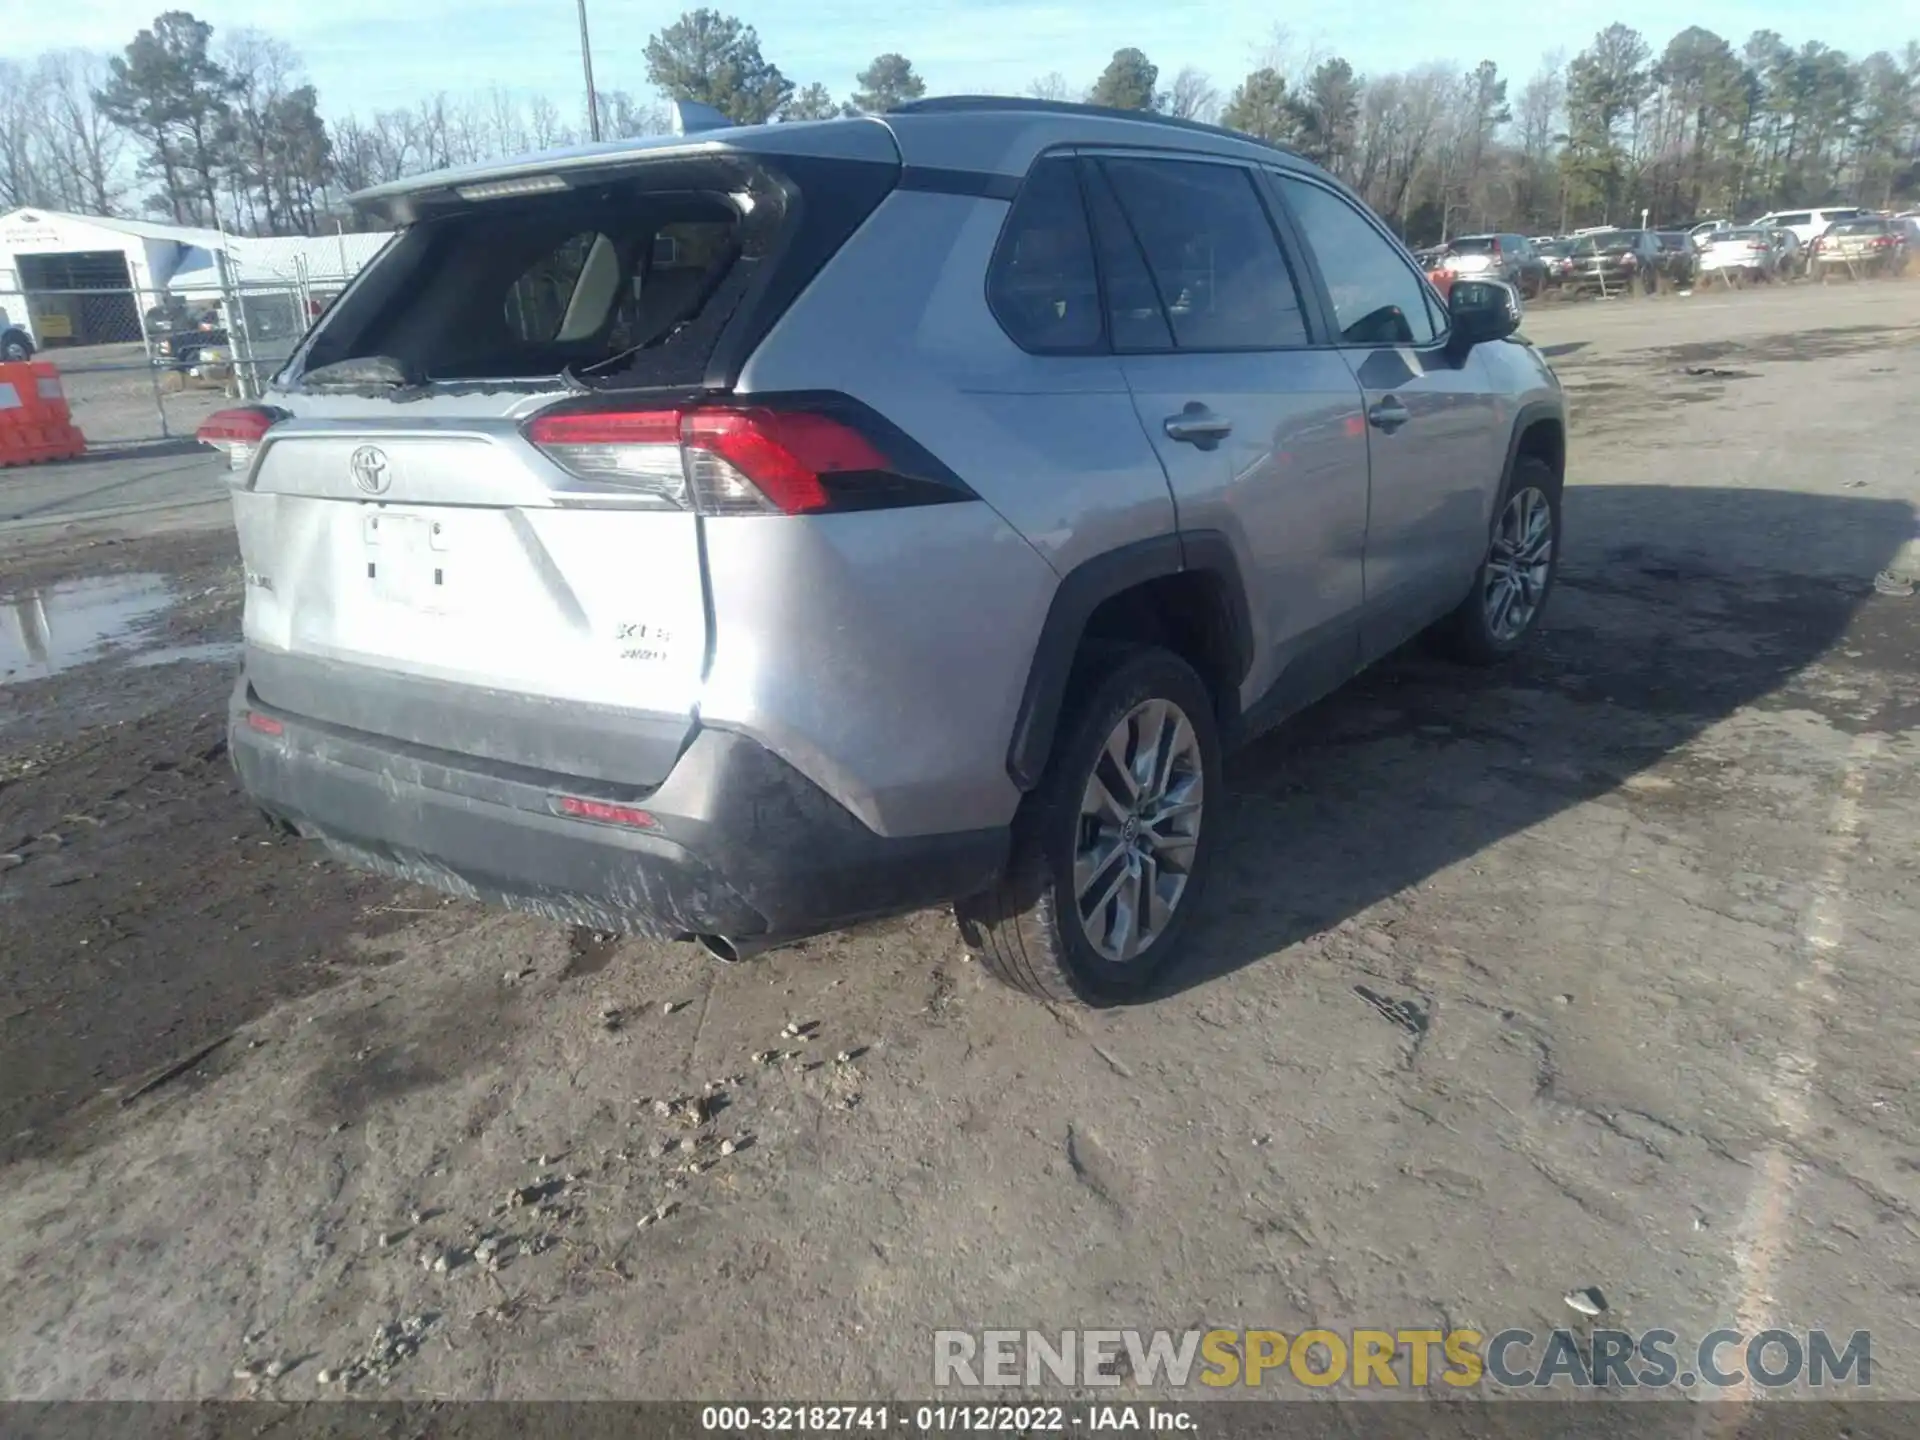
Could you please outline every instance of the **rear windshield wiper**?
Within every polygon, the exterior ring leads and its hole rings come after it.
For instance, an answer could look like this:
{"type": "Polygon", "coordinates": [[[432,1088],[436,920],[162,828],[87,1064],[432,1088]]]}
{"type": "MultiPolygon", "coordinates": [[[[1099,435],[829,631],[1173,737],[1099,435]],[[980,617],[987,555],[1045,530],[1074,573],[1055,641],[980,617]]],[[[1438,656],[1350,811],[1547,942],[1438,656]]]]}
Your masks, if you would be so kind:
{"type": "Polygon", "coordinates": [[[305,372],[300,379],[302,388],[310,390],[353,390],[373,388],[400,388],[419,383],[418,378],[409,372],[403,361],[391,356],[378,355],[351,358],[320,366],[305,372]]]}

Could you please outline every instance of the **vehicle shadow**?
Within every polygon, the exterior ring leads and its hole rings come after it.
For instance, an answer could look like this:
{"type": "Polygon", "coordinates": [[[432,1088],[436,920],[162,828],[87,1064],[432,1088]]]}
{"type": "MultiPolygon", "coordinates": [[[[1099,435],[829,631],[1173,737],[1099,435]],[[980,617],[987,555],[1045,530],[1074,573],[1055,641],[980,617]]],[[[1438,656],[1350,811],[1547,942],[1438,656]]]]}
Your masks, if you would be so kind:
{"type": "Polygon", "coordinates": [[[1572,486],[1563,521],[1571,541],[1540,632],[1529,649],[1491,671],[1456,667],[1416,642],[1229,760],[1226,825],[1187,958],[1160,977],[1148,1001],[1203,984],[1323,931],[1655,766],[1734,711],[1779,697],[1796,708],[1824,713],[1843,730],[1902,728],[1920,717],[1889,700],[1863,710],[1858,697],[1831,696],[1797,678],[1846,639],[1844,664],[1866,670],[1912,670],[1911,601],[1875,595],[1872,580],[1914,532],[1914,510],[1903,502],[1779,491],[1650,485],[1572,486]]]}

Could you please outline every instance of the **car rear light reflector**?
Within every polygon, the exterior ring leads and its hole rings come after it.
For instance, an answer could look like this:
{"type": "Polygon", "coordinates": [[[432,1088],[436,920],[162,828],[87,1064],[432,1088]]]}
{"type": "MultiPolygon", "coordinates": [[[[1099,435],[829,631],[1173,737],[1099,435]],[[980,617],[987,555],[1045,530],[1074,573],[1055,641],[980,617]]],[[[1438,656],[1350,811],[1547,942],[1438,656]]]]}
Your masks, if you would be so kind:
{"type": "Polygon", "coordinates": [[[281,736],[284,732],[284,724],[278,720],[258,712],[249,712],[246,717],[248,727],[267,736],[281,736]]]}
{"type": "Polygon", "coordinates": [[[639,808],[611,803],[584,797],[562,795],[557,797],[555,802],[560,813],[576,818],[607,824],[643,829],[656,828],[657,822],[650,813],[639,808]]]}
{"type": "Polygon", "coordinates": [[[799,514],[963,498],[971,494],[951,476],[927,476],[937,465],[903,465],[850,419],[813,409],[756,406],[701,405],[670,409],[553,411],[534,417],[524,429],[529,440],[571,474],[624,491],[639,503],[712,515],[799,514]]]}
{"type": "Polygon", "coordinates": [[[246,406],[214,412],[196,430],[196,441],[227,451],[230,471],[238,472],[247,470],[259,445],[269,429],[286,417],[286,412],[267,406],[246,406]]]}

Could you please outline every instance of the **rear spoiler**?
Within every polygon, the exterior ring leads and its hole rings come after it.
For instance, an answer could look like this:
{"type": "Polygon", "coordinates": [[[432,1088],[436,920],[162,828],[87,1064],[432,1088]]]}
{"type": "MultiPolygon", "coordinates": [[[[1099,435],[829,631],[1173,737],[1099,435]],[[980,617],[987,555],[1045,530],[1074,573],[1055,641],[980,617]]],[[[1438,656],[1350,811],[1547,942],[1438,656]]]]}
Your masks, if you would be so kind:
{"type": "Polygon", "coordinates": [[[711,106],[680,100],[668,107],[673,134],[609,141],[407,177],[350,194],[346,202],[356,210],[398,228],[433,212],[493,199],[558,192],[611,180],[645,167],[734,156],[750,164],[762,156],[815,155],[899,166],[900,157],[889,128],[876,118],[862,117],[798,124],[735,126],[711,106]]]}

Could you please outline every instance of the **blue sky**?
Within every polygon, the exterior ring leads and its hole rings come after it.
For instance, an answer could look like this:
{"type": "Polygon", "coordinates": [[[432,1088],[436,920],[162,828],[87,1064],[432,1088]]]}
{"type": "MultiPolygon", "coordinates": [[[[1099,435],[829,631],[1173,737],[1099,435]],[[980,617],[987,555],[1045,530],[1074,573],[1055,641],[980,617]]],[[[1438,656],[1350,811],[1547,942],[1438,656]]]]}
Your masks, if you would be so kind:
{"type": "MultiPolygon", "coordinates": [[[[1738,43],[1755,28],[1775,28],[1794,44],[1814,38],[1858,56],[1920,37],[1920,5],[1914,0],[1826,0],[1818,5],[1777,0],[1620,0],[1573,13],[1533,0],[1488,5],[1452,0],[1393,0],[1288,9],[1246,0],[1177,4],[1154,0],[912,0],[757,0],[719,6],[757,26],[765,54],[799,84],[818,81],[843,98],[868,59],[886,49],[908,54],[935,92],[1019,91],[1036,76],[1058,69],[1075,85],[1089,82],[1119,45],[1138,45],[1169,79],[1184,64],[1208,70],[1224,93],[1272,47],[1276,25],[1285,28],[1292,62],[1311,51],[1342,54],[1363,74],[1447,61],[1465,68],[1490,57],[1514,80],[1514,93],[1549,50],[1578,51],[1602,25],[1616,19],[1640,29],[1657,49],[1686,24],[1700,24],[1738,43]],[[1458,22],[1464,15],[1496,22],[1479,32],[1458,22]]],[[[574,0],[335,0],[271,6],[258,0],[174,0],[220,29],[251,25],[277,34],[299,48],[329,114],[405,105],[432,91],[480,91],[497,84],[525,93],[544,91],[571,117],[581,104],[574,0]]],[[[116,50],[166,5],[166,0],[0,0],[0,55],[18,59],[60,45],[116,50]]],[[[599,86],[646,93],[643,50],[648,35],[686,8],[680,0],[647,6],[630,0],[588,0],[599,86]]]]}

